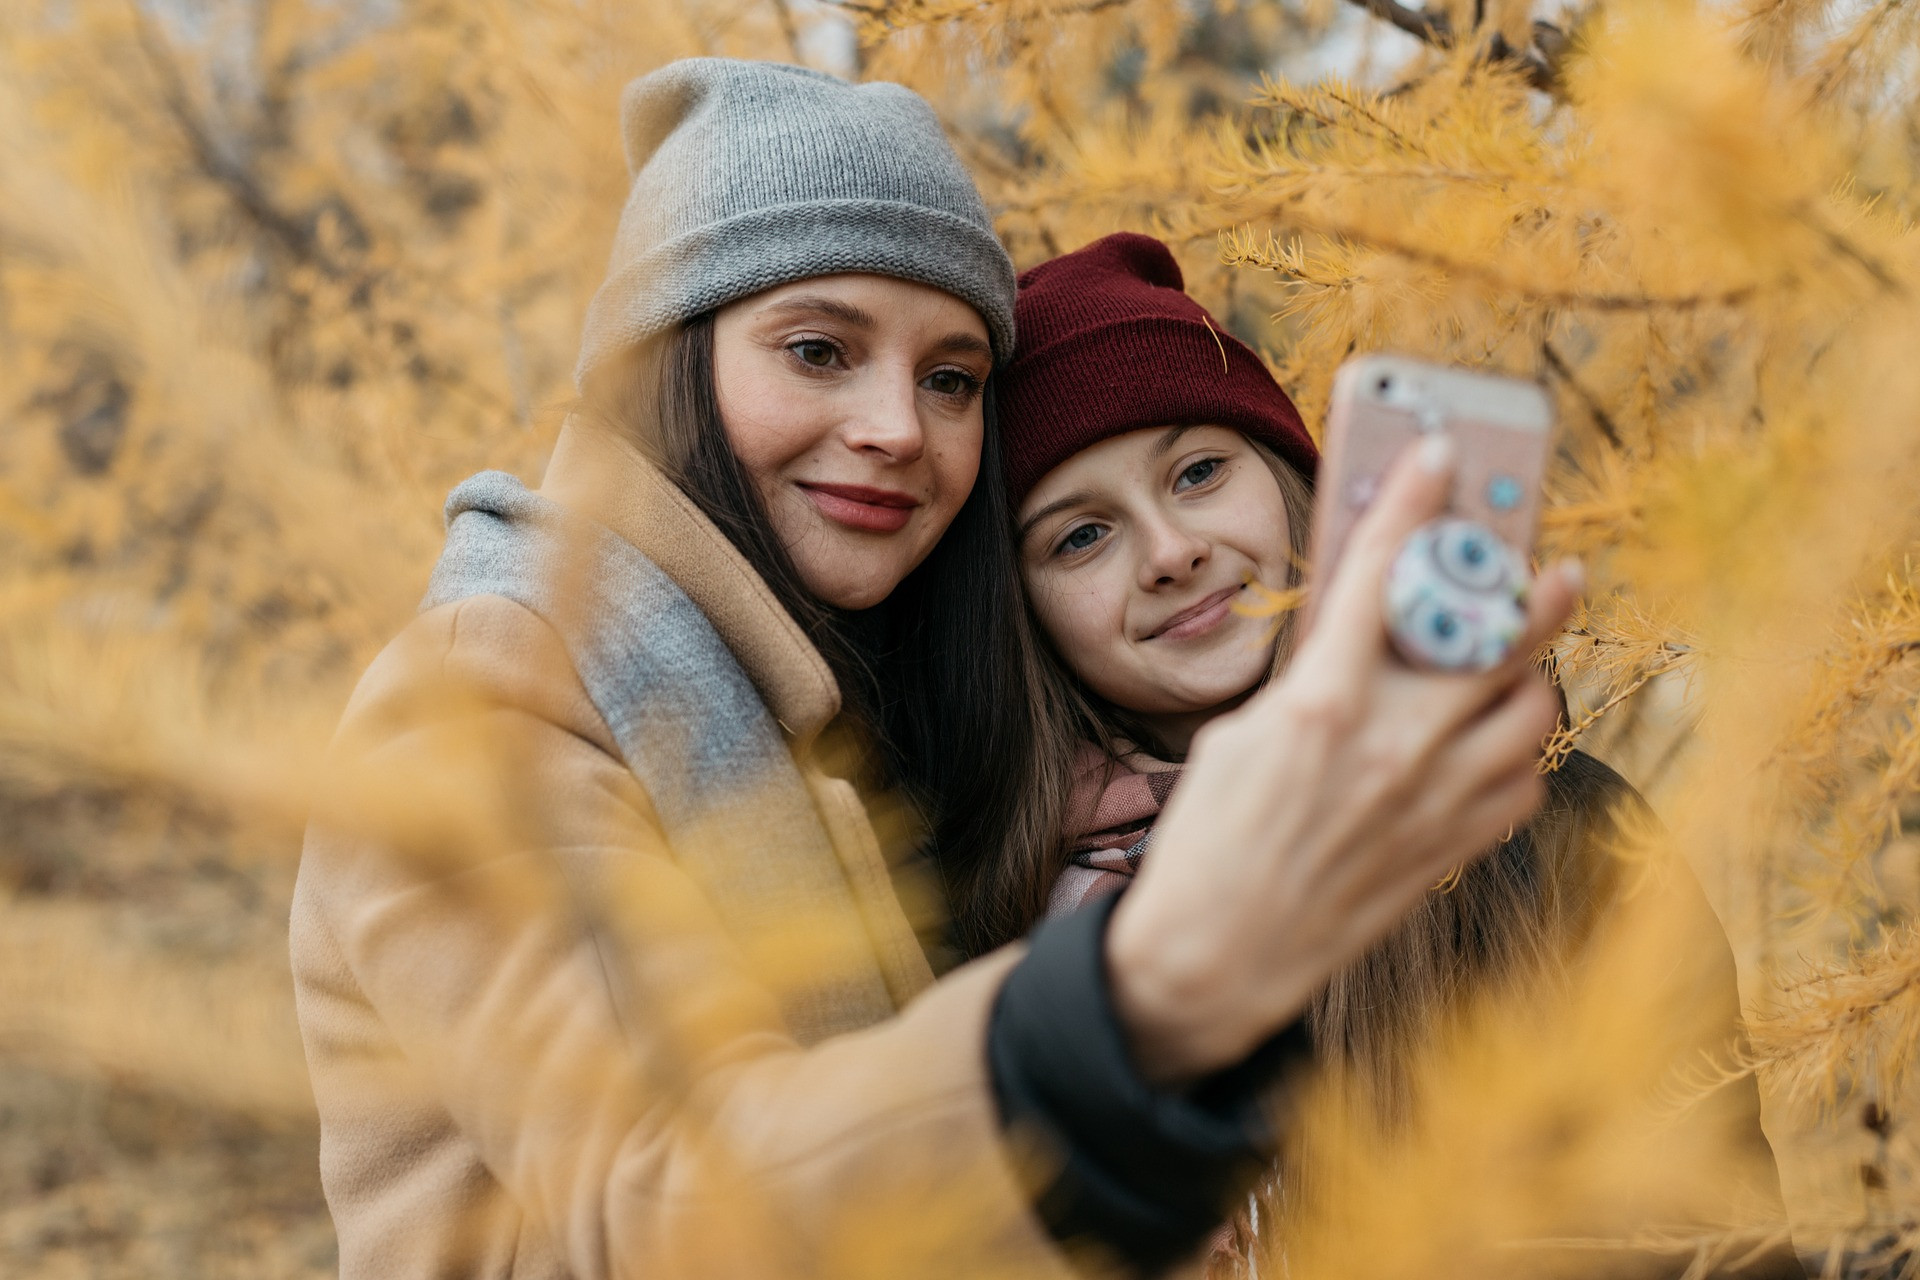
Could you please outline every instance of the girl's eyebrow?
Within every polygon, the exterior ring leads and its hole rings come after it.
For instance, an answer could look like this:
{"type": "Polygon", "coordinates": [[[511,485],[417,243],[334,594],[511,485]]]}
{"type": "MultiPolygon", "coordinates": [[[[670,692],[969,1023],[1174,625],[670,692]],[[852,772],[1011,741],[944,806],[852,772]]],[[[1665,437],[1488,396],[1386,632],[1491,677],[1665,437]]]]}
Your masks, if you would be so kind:
{"type": "MultiPolygon", "coordinates": [[[[1088,491],[1083,490],[1071,493],[1043,507],[1018,527],[1018,540],[1023,542],[1037,524],[1060,510],[1092,500],[1093,495],[1088,491]]],[[[1149,457],[1156,460],[1172,450],[1182,436],[1204,424],[1185,424],[1171,427],[1151,446],[1149,457]]]]}
{"type": "Polygon", "coordinates": [[[1199,424],[1187,424],[1173,427],[1167,431],[1151,447],[1149,457],[1155,461],[1170,451],[1185,434],[1197,428],[1199,424]]]}
{"type": "Polygon", "coordinates": [[[1043,507],[1020,525],[1018,533],[1019,541],[1024,542],[1035,526],[1050,516],[1062,510],[1091,500],[1092,494],[1086,491],[1079,491],[1069,494],[1043,507]]]}

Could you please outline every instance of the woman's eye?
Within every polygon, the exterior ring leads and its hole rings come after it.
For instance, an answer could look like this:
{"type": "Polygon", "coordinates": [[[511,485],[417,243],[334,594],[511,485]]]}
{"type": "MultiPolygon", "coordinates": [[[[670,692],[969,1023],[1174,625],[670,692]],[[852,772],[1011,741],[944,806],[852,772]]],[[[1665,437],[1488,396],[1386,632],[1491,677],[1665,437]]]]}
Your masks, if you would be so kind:
{"type": "Polygon", "coordinates": [[[1102,535],[1101,527],[1094,524],[1085,524],[1072,529],[1061,541],[1058,548],[1062,551],[1078,551],[1087,549],[1096,543],[1102,535]]]}
{"type": "Polygon", "coordinates": [[[970,395],[979,385],[978,380],[961,370],[945,369],[934,372],[922,384],[937,394],[945,396],[956,396],[970,395]]]}
{"type": "Polygon", "coordinates": [[[828,368],[835,362],[838,352],[832,344],[823,340],[803,340],[790,345],[789,350],[793,351],[801,361],[811,367],[820,368],[828,368]]]}
{"type": "Polygon", "coordinates": [[[1176,489],[1196,486],[1204,483],[1216,473],[1220,465],[1220,459],[1204,459],[1191,464],[1182,471],[1176,484],[1176,489]]]}

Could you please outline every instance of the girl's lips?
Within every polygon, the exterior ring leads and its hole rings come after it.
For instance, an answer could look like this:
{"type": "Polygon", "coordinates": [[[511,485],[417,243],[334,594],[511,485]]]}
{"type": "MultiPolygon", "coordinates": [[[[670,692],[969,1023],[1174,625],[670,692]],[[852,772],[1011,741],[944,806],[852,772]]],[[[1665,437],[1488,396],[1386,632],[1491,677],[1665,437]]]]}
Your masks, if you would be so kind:
{"type": "Polygon", "coordinates": [[[847,527],[867,532],[888,533],[897,532],[907,525],[920,501],[908,494],[856,485],[801,483],[799,487],[826,517],[847,527]]]}
{"type": "Polygon", "coordinates": [[[1174,615],[1146,638],[1184,640],[1206,635],[1222,623],[1230,614],[1232,601],[1242,589],[1236,586],[1224,589],[1207,597],[1197,604],[1174,615]]]}

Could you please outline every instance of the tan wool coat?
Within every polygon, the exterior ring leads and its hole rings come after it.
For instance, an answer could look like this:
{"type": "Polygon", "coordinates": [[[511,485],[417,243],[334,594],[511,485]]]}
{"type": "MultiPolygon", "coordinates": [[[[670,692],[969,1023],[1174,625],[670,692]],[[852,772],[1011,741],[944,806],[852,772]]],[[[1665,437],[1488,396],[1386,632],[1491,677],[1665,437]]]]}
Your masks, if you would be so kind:
{"type": "Polygon", "coordinates": [[[569,424],[538,495],[642,552],[709,621],[778,725],[805,784],[800,807],[760,816],[745,795],[704,842],[668,838],[655,806],[588,692],[554,618],[498,595],[475,595],[427,608],[376,658],[346,711],[303,855],[292,920],[292,958],[301,1023],[322,1123],[322,1180],[339,1233],[341,1277],[1067,1276],[1032,1212],[999,1132],[984,1055],[988,1011],[1016,952],[1007,949],[934,982],[859,794],[828,769],[818,745],[840,703],[825,661],[721,533],[628,445],[569,424]]]}

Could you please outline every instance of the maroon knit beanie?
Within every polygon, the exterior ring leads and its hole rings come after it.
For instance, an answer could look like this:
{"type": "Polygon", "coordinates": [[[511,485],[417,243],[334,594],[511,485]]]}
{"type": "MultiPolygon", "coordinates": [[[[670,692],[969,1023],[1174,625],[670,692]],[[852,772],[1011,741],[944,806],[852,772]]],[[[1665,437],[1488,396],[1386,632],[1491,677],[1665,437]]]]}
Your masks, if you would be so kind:
{"type": "Polygon", "coordinates": [[[1231,427],[1269,446],[1311,479],[1319,455],[1295,407],[1253,351],[1230,335],[1183,291],[1183,274],[1164,243],[1143,234],[1117,233],[1022,273],[1015,305],[1016,350],[1012,362],[996,375],[996,396],[1008,483],[1016,507],[1047,473],[1083,449],[1112,436],[1147,427],[1209,424],[1231,427]]]}

